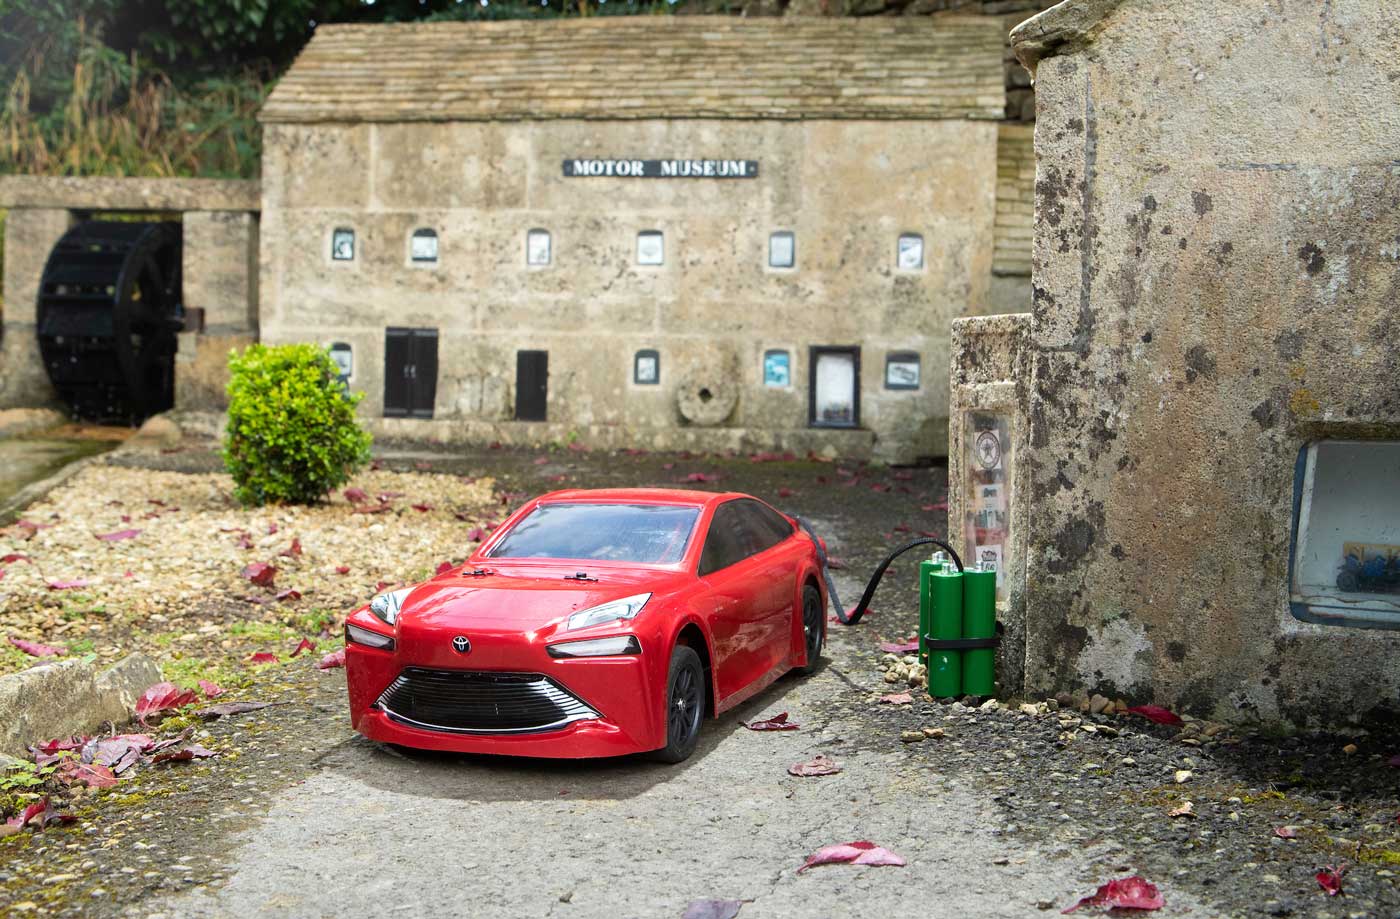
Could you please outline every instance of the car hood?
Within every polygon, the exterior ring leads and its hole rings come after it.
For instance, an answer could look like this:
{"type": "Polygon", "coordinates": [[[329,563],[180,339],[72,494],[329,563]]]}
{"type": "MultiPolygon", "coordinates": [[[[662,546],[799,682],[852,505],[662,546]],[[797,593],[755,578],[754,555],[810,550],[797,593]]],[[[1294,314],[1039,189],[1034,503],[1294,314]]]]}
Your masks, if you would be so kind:
{"type": "Polygon", "coordinates": [[[413,589],[400,610],[399,628],[408,631],[471,627],[539,629],[579,611],[614,600],[646,592],[655,593],[674,585],[682,576],[670,570],[613,570],[595,569],[587,573],[598,580],[577,581],[563,577],[573,572],[569,567],[517,566],[492,567],[486,575],[452,572],[433,579],[413,589]]]}

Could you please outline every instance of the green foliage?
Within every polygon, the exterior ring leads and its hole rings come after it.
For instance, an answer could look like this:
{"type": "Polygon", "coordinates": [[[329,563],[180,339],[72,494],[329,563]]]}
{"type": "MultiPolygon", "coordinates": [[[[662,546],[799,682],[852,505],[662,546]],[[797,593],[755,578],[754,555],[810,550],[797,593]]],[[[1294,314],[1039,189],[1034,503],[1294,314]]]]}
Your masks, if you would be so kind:
{"type": "Polygon", "coordinates": [[[355,470],[367,463],[371,438],[355,420],[354,408],[364,394],[347,392],[337,378],[337,370],[326,349],[308,344],[269,346],[254,344],[241,353],[231,353],[228,421],[223,454],[226,467],[235,480],[235,495],[244,504],[291,503],[316,503],[330,491],[343,485],[355,470]]]}
{"type": "Polygon", "coordinates": [[[21,792],[40,787],[55,770],[53,766],[41,768],[32,763],[25,761],[16,761],[6,766],[0,773],[0,792],[21,792]]]}

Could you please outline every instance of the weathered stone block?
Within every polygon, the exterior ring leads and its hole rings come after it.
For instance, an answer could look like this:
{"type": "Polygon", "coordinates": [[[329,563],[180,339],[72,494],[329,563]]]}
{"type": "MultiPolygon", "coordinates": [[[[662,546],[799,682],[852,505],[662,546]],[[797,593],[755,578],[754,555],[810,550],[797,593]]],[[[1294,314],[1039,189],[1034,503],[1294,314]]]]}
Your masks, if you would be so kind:
{"type": "Polygon", "coordinates": [[[46,739],[93,732],[108,720],[120,726],[130,719],[136,699],[145,688],[160,680],[160,668],[144,655],[132,654],[102,672],[94,664],[80,659],[61,660],[43,664],[0,678],[0,753],[23,756],[28,745],[46,739]]]}

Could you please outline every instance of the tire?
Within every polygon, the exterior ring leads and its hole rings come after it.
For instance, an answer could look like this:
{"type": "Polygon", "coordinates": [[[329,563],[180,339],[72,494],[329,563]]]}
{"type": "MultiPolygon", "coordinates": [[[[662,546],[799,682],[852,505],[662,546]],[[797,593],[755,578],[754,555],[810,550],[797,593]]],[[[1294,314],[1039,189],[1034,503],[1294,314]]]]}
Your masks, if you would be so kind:
{"type": "Polygon", "coordinates": [[[671,658],[666,695],[666,717],[667,745],[651,753],[651,758],[664,763],[679,763],[691,756],[697,746],[706,707],[704,671],[698,654],[687,645],[676,645],[671,658]]]}
{"type": "Polygon", "coordinates": [[[1345,570],[1339,573],[1336,583],[1339,589],[1346,592],[1353,592],[1359,590],[1360,586],[1359,579],[1354,571],[1349,570],[1345,570]]]}
{"type": "Polygon", "coordinates": [[[824,644],[824,620],[825,612],[819,589],[808,583],[803,589],[802,610],[802,624],[807,653],[807,663],[798,670],[805,675],[813,673],[820,667],[822,648],[824,644]]]}

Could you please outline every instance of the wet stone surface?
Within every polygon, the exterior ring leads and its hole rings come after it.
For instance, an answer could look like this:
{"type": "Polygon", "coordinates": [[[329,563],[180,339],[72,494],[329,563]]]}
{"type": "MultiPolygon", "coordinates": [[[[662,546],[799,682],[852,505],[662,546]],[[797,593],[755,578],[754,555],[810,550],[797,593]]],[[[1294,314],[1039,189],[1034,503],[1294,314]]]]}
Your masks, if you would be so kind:
{"type": "MultiPolygon", "coordinates": [[[[697,755],[677,768],[633,759],[576,763],[412,753],[377,746],[352,735],[345,715],[343,671],[318,671],[307,656],[247,672],[229,696],[284,704],[194,727],[198,741],[222,754],[211,760],[145,768],[116,787],[76,798],[77,824],[0,839],[0,914],[88,916],[378,916],[399,911],[490,916],[679,916],[691,899],[744,899],[741,917],[907,914],[914,890],[921,909],[948,915],[1023,916],[1066,907],[1111,878],[1137,873],[1160,886],[1167,903],[1158,916],[1392,916],[1400,909],[1397,776],[1385,761],[1400,750],[1400,739],[1378,728],[1340,736],[1266,737],[1235,726],[1194,747],[1191,732],[1038,700],[1011,700],[1006,710],[926,701],[918,687],[890,687],[878,643],[909,635],[917,621],[913,561],[895,566],[861,626],[832,626],[827,665],[810,678],[790,677],[706,726],[697,755]],[[823,845],[867,838],[905,857],[907,867],[825,866],[796,874],[805,857],[823,845]],[[1347,864],[1343,897],[1327,898],[1312,876],[1320,866],[1347,864]],[[843,767],[836,775],[796,778],[786,768],[822,753],[843,767]],[[741,723],[788,711],[797,731],[752,733],[741,723]],[[912,693],[908,705],[878,701],[894,688],[912,693]],[[1190,801],[1194,816],[1168,817],[1190,801]]],[[[557,487],[651,484],[747,491],[810,519],[847,567],[836,573],[848,606],[890,544],[943,528],[941,469],[875,470],[853,465],[558,452],[487,451],[455,456],[400,454],[382,460],[387,469],[495,477],[502,513],[529,495],[557,487]]],[[[208,469],[208,454],[192,449],[123,463],[208,469]]]]}

